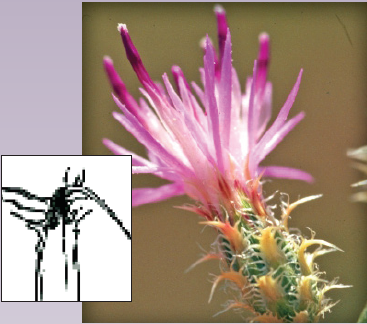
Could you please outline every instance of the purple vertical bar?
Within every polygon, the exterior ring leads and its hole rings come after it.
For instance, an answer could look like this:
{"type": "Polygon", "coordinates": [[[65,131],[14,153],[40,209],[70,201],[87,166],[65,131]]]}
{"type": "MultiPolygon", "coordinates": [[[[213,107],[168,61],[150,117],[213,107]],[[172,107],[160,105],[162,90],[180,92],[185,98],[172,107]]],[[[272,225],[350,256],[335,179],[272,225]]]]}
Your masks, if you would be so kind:
{"type": "MultiPolygon", "coordinates": [[[[28,155],[49,154],[54,155],[73,154],[77,155],[82,153],[82,84],[81,79],[82,3],[76,0],[54,1],[30,1],[21,0],[17,1],[0,1],[0,35],[1,39],[0,64],[0,86],[1,90],[0,103],[0,155],[16,155],[21,154],[28,155]]],[[[71,323],[81,323],[82,303],[1,302],[0,305],[1,323],[71,323]]]]}

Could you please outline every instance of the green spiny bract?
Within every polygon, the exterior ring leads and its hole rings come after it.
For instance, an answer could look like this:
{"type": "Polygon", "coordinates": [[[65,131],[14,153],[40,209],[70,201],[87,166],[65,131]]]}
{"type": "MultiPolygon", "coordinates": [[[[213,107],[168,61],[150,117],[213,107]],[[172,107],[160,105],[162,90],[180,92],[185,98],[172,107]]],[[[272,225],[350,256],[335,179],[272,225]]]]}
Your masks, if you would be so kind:
{"type": "Polygon", "coordinates": [[[215,227],[220,233],[213,246],[214,250],[200,261],[212,258],[221,259],[221,274],[215,278],[209,300],[210,301],[217,285],[222,281],[226,281],[227,288],[232,288],[238,293],[235,300],[229,301],[225,310],[233,308],[244,309],[250,311],[252,315],[250,319],[255,322],[317,322],[320,317],[334,305],[325,296],[325,292],[333,288],[341,288],[347,286],[339,285],[334,281],[330,283],[320,277],[321,273],[313,260],[318,256],[339,249],[334,245],[322,240],[314,239],[313,231],[311,239],[307,239],[296,233],[290,233],[288,229],[288,218],[290,213],[297,205],[319,197],[313,196],[298,201],[290,205],[282,202],[282,209],[283,213],[280,220],[275,219],[271,211],[264,205],[265,215],[260,216],[255,214],[251,203],[244,197],[244,203],[245,213],[239,212],[223,221],[217,219],[200,223],[215,227]],[[320,245],[312,254],[305,250],[312,245],[320,245]]]}

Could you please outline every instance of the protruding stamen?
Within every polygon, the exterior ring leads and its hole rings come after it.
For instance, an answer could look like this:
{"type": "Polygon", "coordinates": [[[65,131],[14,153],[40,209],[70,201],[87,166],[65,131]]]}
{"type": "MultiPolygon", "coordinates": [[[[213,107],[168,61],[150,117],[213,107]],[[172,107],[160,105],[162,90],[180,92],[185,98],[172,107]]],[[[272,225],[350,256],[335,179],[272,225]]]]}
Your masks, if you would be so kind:
{"type": "Polygon", "coordinates": [[[158,90],[156,86],[150,77],[143,64],[139,54],[131,39],[127,28],[125,24],[118,24],[118,30],[120,33],[125,49],[127,57],[135,72],[139,80],[144,86],[147,85],[154,89],[158,90]]]}
{"type": "Polygon", "coordinates": [[[118,74],[114,67],[113,62],[111,58],[106,55],[103,60],[104,70],[105,68],[106,73],[115,93],[122,103],[136,116],[139,107],[137,103],[127,90],[125,85],[118,74]]]}
{"type": "Polygon", "coordinates": [[[178,92],[180,95],[181,97],[182,93],[182,91],[180,88],[179,84],[179,80],[182,79],[187,90],[190,92],[190,87],[184,76],[184,75],[180,67],[175,65],[171,67],[171,69],[178,92]]]}
{"type": "Polygon", "coordinates": [[[260,45],[258,56],[258,75],[256,85],[256,90],[259,91],[263,92],[265,89],[266,80],[270,56],[270,43],[268,34],[264,33],[261,33],[259,37],[259,41],[260,45]]]}
{"type": "Polygon", "coordinates": [[[126,89],[125,85],[119,76],[114,68],[113,62],[111,58],[108,56],[104,56],[103,61],[104,68],[115,93],[116,93],[118,97],[121,97],[121,95],[126,89]]]}
{"type": "Polygon", "coordinates": [[[226,14],[224,9],[221,5],[216,5],[214,9],[216,16],[217,20],[218,38],[219,53],[220,61],[222,60],[224,51],[227,32],[228,26],[226,18],[226,14]]]}
{"type": "MultiPolygon", "coordinates": [[[[199,45],[200,47],[203,51],[205,55],[207,47],[208,46],[212,47],[210,48],[214,48],[214,46],[212,40],[211,41],[210,37],[204,37],[200,40],[199,45]]],[[[216,76],[219,72],[220,74],[220,70],[217,53],[214,51],[214,61],[216,76]]]]}

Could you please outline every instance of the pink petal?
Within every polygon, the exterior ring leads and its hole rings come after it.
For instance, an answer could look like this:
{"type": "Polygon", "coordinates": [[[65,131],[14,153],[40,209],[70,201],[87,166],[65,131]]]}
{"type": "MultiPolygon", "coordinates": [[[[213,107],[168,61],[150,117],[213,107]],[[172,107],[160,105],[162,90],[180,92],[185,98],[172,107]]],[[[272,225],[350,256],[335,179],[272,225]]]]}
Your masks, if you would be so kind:
{"type": "Polygon", "coordinates": [[[232,67],[232,93],[233,97],[232,108],[232,120],[233,122],[233,117],[236,117],[236,119],[240,119],[241,98],[242,96],[241,91],[241,87],[236,70],[232,67]]]}
{"type": "Polygon", "coordinates": [[[232,90],[232,68],[231,45],[231,36],[228,28],[222,60],[221,75],[219,87],[219,94],[218,103],[220,123],[220,130],[223,135],[222,138],[222,144],[225,150],[229,148],[230,134],[232,128],[231,126],[232,90]]]}
{"type": "Polygon", "coordinates": [[[242,119],[241,113],[242,101],[242,97],[240,85],[237,74],[234,68],[232,68],[232,98],[231,119],[230,142],[230,147],[229,152],[230,150],[232,156],[238,161],[242,161],[244,155],[242,150],[243,144],[241,137],[242,130],[245,124],[242,119]]]}
{"type": "Polygon", "coordinates": [[[179,79],[183,79],[185,88],[190,92],[190,87],[184,76],[182,71],[180,67],[176,65],[174,65],[173,67],[172,65],[171,71],[174,78],[175,83],[177,87],[178,93],[179,93],[181,97],[182,94],[181,93],[182,91],[180,86],[179,85],[179,79]]]}
{"type": "MultiPolygon", "coordinates": [[[[194,140],[194,144],[191,148],[190,152],[192,152],[192,149],[197,145],[203,154],[209,161],[212,165],[216,165],[210,153],[208,148],[207,137],[201,125],[198,121],[198,118],[202,118],[204,116],[200,115],[198,116],[195,109],[190,109],[192,100],[190,97],[191,93],[188,92],[183,80],[180,75],[177,75],[178,86],[181,90],[181,96],[183,100],[186,105],[182,103],[180,99],[174,91],[168,79],[167,75],[164,75],[163,78],[169,94],[173,102],[178,109],[183,115],[184,122],[187,129],[181,133],[189,131],[194,140]]],[[[188,136],[185,140],[185,143],[189,138],[188,136]]],[[[187,154],[188,157],[192,154],[187,154]]]]}
{"type": "Polygon", "coordinates": [[[192,80],[191,84],[196,94],[199,98],[202,105],[203,106],[205,107],[205,95],[203,90],[193,81],[192,80]]]}
{"type": "Polygon", "coordinates": [[[107,139],[103,139],[104,145],[112,151],[116,155],[132,155],[132,161],[133,167],[146,167],[147,169],[136,169],[132,171],[143,171],[141,172],[135,172],[138,173],[153,173],[161,178],[172,181],[177,181],[180,177],[175,174],[171,172],[171,169],[164,166],[159,166],[161,163],[155,156],[148,151],[148,154],[151,161],[149,161],[122,147],[107,139]],[[148,168],[151,168],[149,172],[147,172],[148,168]]]}
{"type": "Polygon", "coordinates": [[[215,95],[215,87],[214,54],[214,48],[209,44],[208,40],[209,38],[207,37],[206,53],[204,57],[205,81],[205,87],[206,105],[208,116],[208,128],[210,136],[213,140],[214,147],[216,154],[216,158],[218,166],[219,171],[223,174],[224,170],[222,150],[220,137],[219,126],[219,118],[217,105],[215,95]]]}
{"type": "Polygon", "coordinates": [[[135,100],[127,90],[126,87],[116,71],[115,71],[112,60],[108,57],[104,57],[104,65],[105,69],[115,93],[119,99],[126,107],[139,121],[143,126],[151,131],[154,129],[156,131],[161,129],[158,119],[147,105],[139,106],[135,100]]]}
{"type": "Polygon", "coordinates": [[[191,92],[189,85],[186,80],[180,68],[176,66],[174,66],[173,68],[172,66],[172,71],[179,95],[181,97],[183,104],[185,107],[184,111],[188,113],[189,113],[189,115],[196,119],[198,119],[197,112],[195,108],[194,101],[195,99],[191,92]]]}
{"type": "Polygon", "coordinates": [[[281,109],[277,117],[277,120],[273,123],[283,123],[287,118],[290,110],[294,102],[298,92],[303,72],[303,69],[301,69],[296,82],[289,95],[285,103],[281,109]],[[278,122],[276,121],[279,120],[278,122]]]}
{"type": "MultiPolygon", "coordinates": [[[[178,92],[181,97],[184,104],[194,116],[198,123],[201,128],[204,123],[204,116],[202,108],[199,105],[195,97],[191,92],[190,87],[181,69],[177,66],[172,66],[172,72],[178,91],[178,92]]],[[[204,95],[202,93],[202,98],[204,95]]]]}
{"type": "Polygon", "coordinates": [[[135,136],[138,141],[142,144],[149,150],[155,151],[166,164],[175,167],[184,172],[191,174],[191,170],[186,167],[181,161],[170,153],[158,142],[151,135],[139,122],[121,103],[115,96],[114,98],[115,102],[119,108],[123,110],[125,115],[114,112],[113,117],[121,123],[129,132],[135,136]]]}
{"type": "MultiPolygon", "coordinates": [[[[205,56],[206,51],[207,43],[214,49],[214,46],[212,41],[208,35],[202,39],[199,44],[203,51],[205,56]]],[[[214,50],[213,54],[215,69],[215,75],[219,77],[220,69],[219,70],[219,65],[220,63],[216,52],[214,50]]],[[[204,70],[203,68],[199,68],[199,71],[201,75],[201,79],[203,86],[204,84],[204,70]]]]}
{"type": "Polygon", "coordinates": [[[217,21],[218,37],[219,57],[219,62],[217,70],[220,71],[221,69],[221,65],[223,64],[222,59],[224,55],[226,38],[227,36],[228,25],[226,19],[226,15],[225,11],[223,7],[219,5],[216,5],[214,9],[216,15],[217,21]]]}
{"type": "Polygon", "coordinates": [[[190,115],[192,115],[194,120],[196,120],[196,124],[200,129],[205,130],[205,124],[206,118],[203,112],[203,110],[198,103],[195,97],[186,86],[185,83],[185,79],[183,75],[178,77],[178,86],[181,90],[180,91],[183,102],[185,106],[189,107],[190,115]]]}
{"type": "Polygon", "coordinates": [[[139,174],[150,173],[165,172],[168,170],[171,168],[158,166],[151,165],[153,166],[132,166],[132,174],[139,174]]]}
{"type": "MultiPolygon", "coordinates": [[[[182,114],[186,129],[180,132],[183,133],[189,131],[190,135],[194,138],[195,142],[205,155],[207,155],[206,143],[205,142],[205,137],[202,131],[198,126],[196,122],[192,113],[192,110],[188,110],[184,105],[178,96],[175,92],[168,78],[166,73],[162,76],[169,95],[175,108],[182,114]]],[[[182,82],[177,81],[181,84],[182,97],[187,97],[187,93],[184,85],[183,86],[182,82]]],[[[190,139],[188,137],[185,142],[190,139]]]]}
{"type": "MultiPolygon", "coordinates": [[[[170,168],[169,167],[168,171],[161,171],[157,173],[155,173],[155,175],[163,179],[174,182],[181,180],[181,176],[182,177],[179,173],[175,172],[172,172],[172,169],[170,168]]],[[[149,151],[148,149],[147,153],[150,161],[153,165],[165,167],[165,163],[163,163],[159,157],[154,154],[156,152],[149,151]]]]}
{"type": "Polygon", "coordinates": [[[175,93],[166,73],[164,73],[162,77],[169,96],[175,109],[181,113],[183,113],[185,109],[185,108],[182,102],[177,94],[175,93]]]}
{"type": "MultiPolygon", "coordinates": [[[[160,96],[153,92],[152,93],[152,88],[147,87],[150,89],[147,92],[144,88],[139,88],[139,90],[145,97],[153,108],[158,117],[161,123],[162,122],[163,124],[162,117],[162,110],[164,109],[165,105],[160,105],[161,100],[160,96]]],[[[150,123],[150,120],[147,120],[148,124],[150,123]]]]}
{"type": "Polygon", "coordinates": [[[259,169],[259,173],[262,173],[264,169],[265,170],[263,175],[265,176],[263,177],[279,178],[292,179],[305,181],[309,183],[310,183],[314,182],[314,178],[308,173],[304,171],[298,169],[286,167],[276,166],[267,166],[265,167],[260,167],[259,169]]]}
{"type": "Polygon", "coordinates": [[[171,184],[167,184],[157,188],[150,188],[132,189],[132,205],[133,207],[145,204],[152,203],[168,199],[175,196],[182,195],[185,193],[182,185],[175,183],[171,184]]]}
{"type": "Polygon", "coordinates": [[[103,139],[103,144],[109,149],[116,155],[131,155],[132,157],[132,164],[138,166],[151,166],[152,164],[151,162],[124,148],[116,144],[110,140],[108,139],[103,139]]]}
{"type": "MultiPolygon", "coordinates": [[[[163,79],[168,93],[178,113],[169,120],[167,122],[178,143],[179,143],[183,150],[185,155],[193,168],[198,178],[202,178],[203,172],[203,168],[205,168],[208,160],[214,165],[216,165],[213,160],[207,148],[207,137],[197,123],[191,111],[185,107],[180,99],[173,89],[171,84],[168,79],[167,74],[163,74],[163,79]]],[[[187,89],[182,88],[184,94],[187,89]]]]}
{"type": "Polygon", "coordinates": [[[300,112],[299,114],[294,117],[284,124],[284,125],[266,144],[262,151],[260,152],[259,157],[258,163],[259,163],[276,147],[293,128],[303,119],[305,115],[304,112],[300,112]]]}

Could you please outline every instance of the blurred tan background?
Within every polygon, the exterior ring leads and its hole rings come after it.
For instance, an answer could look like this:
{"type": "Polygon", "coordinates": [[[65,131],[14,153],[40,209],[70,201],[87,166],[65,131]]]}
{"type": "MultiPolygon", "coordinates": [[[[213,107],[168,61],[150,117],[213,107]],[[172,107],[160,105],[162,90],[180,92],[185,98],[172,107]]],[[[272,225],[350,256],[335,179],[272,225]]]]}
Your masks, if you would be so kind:
{"type": "MultiPolygon", "coordinates": [[[[345,251],[329,254],[317,260],[321,270],[326,271],[328,280],[340,276],[340,282],[354,287],[328,293],[333,300],[341,300],[325,318],[324,322],[355,322],[367,299],[367,256],[366,249],[367,205],[350,203],[349,198],[352,192],[350,184],[362,179],[363,175],[351,168],[345,150],[367,144],[367,36],[367,5],[363,3],[354,4],[282,3],[224,3],[233,42],[233,63],[239,75],[243,89],[246,76],[252,73],[253,61],[257,57],[259,32],[269,32],[272,43],[272,56],[269,79],[273,82],[273,118],[277,114],[296,80],[300,68],[304,68],[303,80],[295,103],[291,111],[291,117],[303,110],[307,116],[265,161],[264,165],[281,165],[301,168],[311,173],[317,181],[311,185],[297,181],[277,180],[265,185],[265,191],[270,194],[277,190],[289,193],[292,201],[309,195],[323,193],[322,198],[298,208],[292,215],[291,226],[299,228],[309,236],[308,226],[316,231],[316,237],[332,242],[345,251]]],[[[102,57],[109,54],[131,93],[138,99],[140,85],[126,57],[117,28],[117,23],[125,23],[149,73],[154,80],[161,80],[161,75],[176,64],[182,68],[188,80],[199,82],[198,68],[203,65],[202,52],[198,45],[201,38],[208,33],[216,45],[216,22],[212,3],[83,3],[83,154],[110,154],[101,141],[104,136],[145,157],[144,148],[112,118],[111,112],[119,110],[112,101],[110,88],[102,67],[102,57]]],[[[171,207],[190,201],[185,196],[133,209],[133,221],[132,303],[83,303],[83,322],[242,322],[242,318],[232,311],[214,317],[226,300],[226,294],[218,288],[211,303],[207,303],[211,286],[209,273],[218,275],[219,269],[216,260],[200,265],[189,273],[183,273],[202,254],[198,244],[207,250],[215,237],[215,232],[207,228],[203,233],[197,215],[171,207]]],[[[134,175],[132,187],[159,186],[163,181],[151,175],[134,175]]]]}

